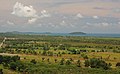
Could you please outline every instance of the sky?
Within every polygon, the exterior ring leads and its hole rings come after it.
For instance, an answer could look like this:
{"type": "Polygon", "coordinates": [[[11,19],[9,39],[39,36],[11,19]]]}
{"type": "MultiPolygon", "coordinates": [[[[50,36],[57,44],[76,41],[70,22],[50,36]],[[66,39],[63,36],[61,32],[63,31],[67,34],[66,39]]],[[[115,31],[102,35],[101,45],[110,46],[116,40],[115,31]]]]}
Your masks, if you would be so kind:
{"type": "Polygon", "coordinates": [[[120,0],[0,0],[0,32],[9,32],[13,31],[28,32],[47,32],[60,33],[77,32],[96,33],[116,33],[120,34],[120,0]]]}

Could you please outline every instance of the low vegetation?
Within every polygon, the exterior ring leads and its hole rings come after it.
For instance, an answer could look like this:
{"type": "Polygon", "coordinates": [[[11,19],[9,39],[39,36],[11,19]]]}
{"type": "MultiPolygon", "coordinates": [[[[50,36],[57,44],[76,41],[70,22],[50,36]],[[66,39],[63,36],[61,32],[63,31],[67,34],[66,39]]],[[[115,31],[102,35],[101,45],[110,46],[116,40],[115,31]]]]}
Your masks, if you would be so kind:
{"type": "MultiPolygon", "coordinates": [[[[110,38],[90,37],[84,37],[64,36],[55,36],[35,35],[28,35],[4,34],[0,34],[0,41],[1,43],[4,39],[6,36],[6,38],[1,47],[0,48],[0,67],[0,74],[5,73],[5,70],[14,72],[24,74],[97,74],[95,73],[102,74],[119,74],[120,72],[120,47],[120,38],[110,38]]],[[[11,73],[14,74],[16,74],[15,73],[11,73]]]]}

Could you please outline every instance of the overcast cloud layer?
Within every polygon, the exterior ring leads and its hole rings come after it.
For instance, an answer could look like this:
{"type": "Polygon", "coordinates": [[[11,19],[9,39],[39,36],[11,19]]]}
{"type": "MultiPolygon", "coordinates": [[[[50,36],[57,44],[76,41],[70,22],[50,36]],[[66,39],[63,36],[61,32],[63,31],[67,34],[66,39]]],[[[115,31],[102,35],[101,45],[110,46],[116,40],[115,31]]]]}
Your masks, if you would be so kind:
{"type": "Polygon", "coordinates": [[[0,0],[0,32],[15,31],[20,31],[25,32],[23,31],[32,32],[66,32],[80,31],[90,33],[120,33],[120,0],[0,0]]]}

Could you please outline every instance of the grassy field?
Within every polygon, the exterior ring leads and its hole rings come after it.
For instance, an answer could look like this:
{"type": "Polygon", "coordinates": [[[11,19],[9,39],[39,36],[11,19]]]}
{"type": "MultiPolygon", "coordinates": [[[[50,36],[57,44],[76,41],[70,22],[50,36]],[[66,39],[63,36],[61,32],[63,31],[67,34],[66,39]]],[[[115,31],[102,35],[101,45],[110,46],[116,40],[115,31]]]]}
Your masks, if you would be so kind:
{"type": "MultiPolygon", "coordinates": [[[[98,74],[100,74],[101,71],[102,73],[103,74],[118,74],[120,73],[115,71],[119,71],[119,68],[116,67],[116,65],[119,61],[120,63],[120,38],[112,38],[88,37],[74,37],[67,36],[69,37],[63,36],[53,36],[35,35],[8,35],[3,35],[0,37],[0,41],[2,41],[6,36],[6,40],[3,44],[0,50],[0,55],[9,56],[13,56],[17,55],[20,56],[20,60],[25,63],[30,63],[31,60],[36,59],[34,60],[38,63],[35,65],[31,65],[31,67],[38,67],[38,69],[36,68],[34,69],[38,70],[41,65],[46,69],[46,65],[45,64],[49,65],[51,69],[58,69],[58,67],[60,63],[62,58],[66,59],[64,60],[66,61],[72,59],[71,65],[69,66],[72,66],[76,69],[71,68],[73,72],[70,74],[74,74],[75,69],[77,70],[75,71],[79,71],[80,68],[81,70],[81,74],[96,74],[98,71],[98,74]],[[103,60],[108,63],[111,63],[112,67],[111,65],[112,70],[106,71],[100,69],[96,69],[86,68],[84,63],[86,59],[84,56],[87,56],[87,59],[98,58],[103,60]],[[76,68],[76,64],[79,59],[80,61],[81,68],[77,67],[76,68]],[[85,70],[86,72],[86,73],[84,72],[85,70]],[[55,61],[56,60],[58,61],[55,61]],[[91,72],[92,71],[94,72],[91,72]]],[[[0,68],[2,68],[4,73],[7,74],[17,74],[17,72],[7,69],[9,68],[4,68],[1,63],[0,68]]],[[[62,74],[68,74],[70,72],[68,71],[64,71],[67,72],[62,74]]],[[[66,70],[70,67],[63,66],[67,68],[64,70],[66,70]]],[[[60,70],[62,70],[61,66],[60,65],[60,70]]],[[[61,74],[62,73],[55,73],[57,74],[61,74]]],[[[31,71],[30,72],[33,70],[30,68],[31,71]]],[[[80,74],[80,72],[77,73],[80,74]]],[[[41,68],[40,69],[42,72],[41,68]]],[[[58,72],[60,72],[59,70],[58,72]]],[[[48,71],[48,68],[47,69],[48,71]]]]}

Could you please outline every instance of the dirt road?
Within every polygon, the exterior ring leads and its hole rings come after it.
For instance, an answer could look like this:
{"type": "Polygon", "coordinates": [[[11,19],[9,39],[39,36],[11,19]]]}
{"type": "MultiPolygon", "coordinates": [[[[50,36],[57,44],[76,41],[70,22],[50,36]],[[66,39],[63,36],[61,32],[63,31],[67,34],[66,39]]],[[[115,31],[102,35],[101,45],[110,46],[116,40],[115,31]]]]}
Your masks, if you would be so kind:
{"type": "Polygon", "coordinates": [[[2,42],[1,41],[0,48],[1,48],[4,43],[6,39],[6,38],[5,36],[2,42]]]}

